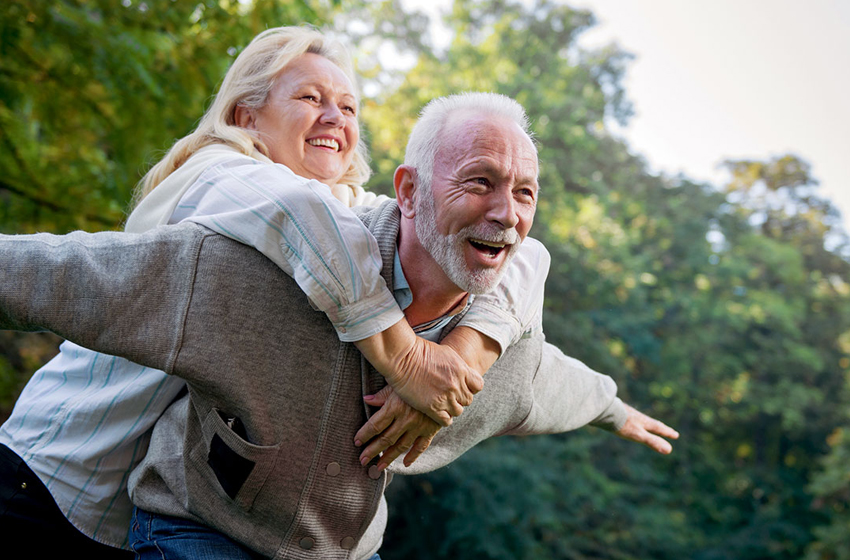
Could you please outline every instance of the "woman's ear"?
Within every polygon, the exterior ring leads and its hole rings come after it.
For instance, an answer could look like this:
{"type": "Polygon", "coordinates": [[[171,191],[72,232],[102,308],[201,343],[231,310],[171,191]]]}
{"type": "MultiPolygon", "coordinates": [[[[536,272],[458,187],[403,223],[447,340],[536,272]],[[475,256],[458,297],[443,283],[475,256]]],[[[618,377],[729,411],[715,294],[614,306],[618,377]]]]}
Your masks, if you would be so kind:
{"type": "Polygon", "coordinates": [[[234,111],[234,119],[235,123],[238,127],[250,130],[256,130],[255,117],[254,110],[251,108],[241,104],[237,104],[234,111]]]}
{"type": "Polygon", "coordinates": [[[413,167],[406,165],[401,165],[396,170],[394,174],[394,184],[397,202],[402,215],[406,218],[411,219],[415,216],[415,199],[417,186],[416,171],[413,167]]]}

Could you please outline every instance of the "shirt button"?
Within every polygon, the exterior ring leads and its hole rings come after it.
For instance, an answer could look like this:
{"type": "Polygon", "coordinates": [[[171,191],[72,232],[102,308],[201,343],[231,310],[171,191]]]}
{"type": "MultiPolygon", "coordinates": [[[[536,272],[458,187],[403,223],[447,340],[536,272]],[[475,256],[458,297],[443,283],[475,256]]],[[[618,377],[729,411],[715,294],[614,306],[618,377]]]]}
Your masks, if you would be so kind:
{"type": "Polygon", "coordinates": [[[313,539],[309,537],[303,537],[299,542],[300,547],[303,549],[307,550],[311,549],[314,545],[315,543],[314,539],[313,539]]]}
{"type": "Polygon", "coordinates": [[[341,333],[346,333],[346,328],[342,326],[341,326],[337,328],[337,331],[341,333]]]}
{"type": "Polygon", "coordinates": [[[340,547],[345,550],[349,550],[353,548],[356,542],[354,538],[352,537],[344,537],[340,542],[340,547]]]}
{"type": "Polygon", "coordinates": [[[22,482],[20,487],[22,490],[26,490],[27,488],[27,484],[26,482],[22,482]]]}
{"type": "Polygon", "coordinates": [[[369,477],[373,479],[378,479],[381,475],[381,471],[379,470],[377,465],[373,465],[369,468],[368,473],[369,477]]]}
{"type": "Polygon", "coordinates": [[[340,474],[341,470],[339,463],[335,462],[331,462],[326,466],[326,471],[329,476],[334,477],[340,474]]]}

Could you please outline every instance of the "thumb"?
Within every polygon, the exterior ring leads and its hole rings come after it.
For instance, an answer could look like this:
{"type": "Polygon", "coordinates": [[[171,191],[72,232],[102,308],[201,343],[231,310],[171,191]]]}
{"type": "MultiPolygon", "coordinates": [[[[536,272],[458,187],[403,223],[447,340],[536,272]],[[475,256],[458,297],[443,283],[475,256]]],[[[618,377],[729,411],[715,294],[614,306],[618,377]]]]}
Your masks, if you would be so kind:
{"type": "Polygon", "coordinates": [[[368,395],[364,396],[364,400],[370,405],[379,407],[384,405],[392,392],[392,388],[388,385],[387,385],[379,391],[373,395],[368,395]]]}

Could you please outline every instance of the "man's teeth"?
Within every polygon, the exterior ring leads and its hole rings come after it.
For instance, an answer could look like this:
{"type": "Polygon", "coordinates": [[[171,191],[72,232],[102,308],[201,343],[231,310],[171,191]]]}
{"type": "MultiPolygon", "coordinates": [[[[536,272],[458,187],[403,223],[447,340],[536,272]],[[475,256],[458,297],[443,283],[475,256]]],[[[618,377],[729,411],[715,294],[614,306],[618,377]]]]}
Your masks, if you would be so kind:
{"type": "Polygon", "coordinates": [[[505,247],[506,243],[493,242],[480,240],[476,239],[471,239],[472,242],[493,248],[500,249],[505,247]]]}
{"type": "Polygon", "coordinates": [[[333,149],[337,151],[339,150],[339,146],[338,142],[334,139],[324,138],[319,138],[315,139],[311,139],[307,140],[308,144],[315,146],[319,146],[328,147],[333,149]]]}

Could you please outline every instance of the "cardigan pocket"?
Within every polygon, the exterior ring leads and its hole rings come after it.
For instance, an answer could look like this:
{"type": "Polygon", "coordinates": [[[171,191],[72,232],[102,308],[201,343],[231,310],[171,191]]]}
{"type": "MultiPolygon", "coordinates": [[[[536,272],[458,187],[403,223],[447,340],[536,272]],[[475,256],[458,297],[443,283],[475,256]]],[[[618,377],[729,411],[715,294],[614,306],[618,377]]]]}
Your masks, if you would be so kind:
{"type": "Polygon", "coordinates": [[[194,447],[190,453],[190,458],[196,470],[216,492],[224,499],[235,504],[245,511],[250,510],[256,497],[262,488],[276,461],[280,445],[268,446],[258,446],[247,441],[244,429],[239,418],[228,418],[226,414],[213,408],[208,413],[202,424],[203,438],[194,447]]]}

